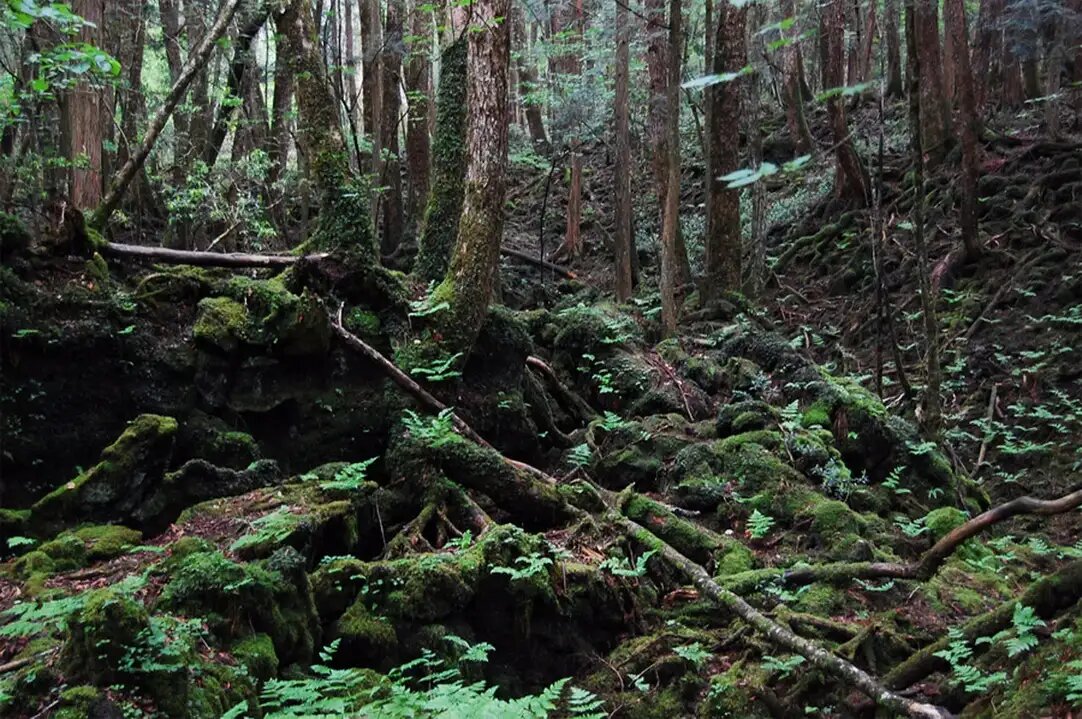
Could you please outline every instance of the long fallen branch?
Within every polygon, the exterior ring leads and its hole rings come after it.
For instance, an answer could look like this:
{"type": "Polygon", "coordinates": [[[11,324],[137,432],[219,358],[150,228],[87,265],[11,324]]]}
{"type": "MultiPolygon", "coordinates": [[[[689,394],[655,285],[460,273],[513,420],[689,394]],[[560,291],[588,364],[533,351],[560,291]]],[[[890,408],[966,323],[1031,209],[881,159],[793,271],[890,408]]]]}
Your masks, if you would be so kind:
{"type": "Polygon", "coordinates": [[[524,252],[501,246],[500,251],[502,255],[515,258],[554,272],[562,276],[567,279],[577,279],[577,275],[569,269],[561,265],[550,262],[524,252]]]}
{"type": "Polygon", "coordinates": [[[316,254],[303,256],[293,255],[269,255],[238,253],[226,253],[179,250],[118,243],[106,242],[102,248],[105,254],[116,257],[142,259],[167,264],[182,264],[196,266],[236,268],[282,268],[290,266],[303,259],[316,260],[325,258],[328,254],[316,254]]]}
{"type": "Polygon", "coordinates": [[[904,697],[890,690],[871,675],[813,642],[797,635],[766,616],[736,594],[718,585],[702,567],[681,554],[640,525],[625,517],[620,517],[615,520],[633,538],[657,552],[686,576],[702,594],[741,618],[776,644],[800,655],[822,670],[849,685],[854,686],[871,698],[879,706],[912,717],[924,719],[942,719],[952,715],[944,709],[904,697]]]}
{"type": "Polygon", "coordinates": [[[774,572],[757,570],[734,576],[728,587],[736,591],[759,584],[772,573],[790,586],[820,582],[837,582],[848,583],[856,579],[902,579],[929,580],[950,556],[967,540],[1001,522],[1018,515],[1042,515],[1047,516],[1061,514],[1082,506],[1082,488],[1056,499],[1047,500],[1026,496],[1020,497],[988,510],[959,526],[939,540],[916,561],[908,563],[880,562],[838,562],[774,572]]]}

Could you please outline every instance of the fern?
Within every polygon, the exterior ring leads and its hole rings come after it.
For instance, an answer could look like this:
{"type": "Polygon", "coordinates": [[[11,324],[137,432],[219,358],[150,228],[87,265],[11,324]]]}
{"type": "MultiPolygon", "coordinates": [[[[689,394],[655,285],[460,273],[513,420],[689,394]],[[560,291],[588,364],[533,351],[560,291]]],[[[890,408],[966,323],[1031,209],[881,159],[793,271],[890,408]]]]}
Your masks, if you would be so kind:
{"type": "Polygon", "coordinates": [[[404,411],[403,422],[412,437],[434,448],[442,446],[458,440],[459,436],[454,430],[454,409],[449,407],[441,411],[434,417],[423,417],[408,409],[404,411]]]}
{"type": "Polygon", "coordinates": [[[327,490],[337,490],[350,491],[359,489],[365,481],[368,467],[374,463],[377,458],[372,458],[361,462],[351,463],[337,472],[333,480],[322,482],[321,488],[327,490]]]}
{"type": "Polygon", "coordinates": [[[599,565],[599,569],[608,571],[615,576],[628,577],[641,577],[646,574],[648,561],[656,552],[656,550],[649,550],[638,557],[633,567],[628,560],[615,557],[611,557],[607,558],[599,565]]]}
{"type": "Polygon", "coordinates": [[[750,516],[747,523],[748,531],[749,536],[753,539],[762,539],[769,535],[775,523],[773,518],[755,509],[750,516]]]}
{"type": "Polygon", "coordinates": [[[591,448],[586,444],[579,444],[569,450],[568,455],[568,463],[573,467],[577,469],[585,468],[590,464],[593,454],[591,448]]]}
{"type": "Polygon", "coordinates": [[[512,582],[517,582],[531,578],[546,571],[548,566],[553,565],[553,560],[536,552],[529,555],[516,557],[515,565],[523,565],[519,567],[496,566],[490,570],[492,574],[503,574],[508,576],[512,582]]]}
{"type": "Polygon", "coordinates": [[[252,531],[241,536],[230,545],[230,551],[240,551],[264,544],[279,544],[287,540],[290,535],[297,529],[302,520],[301,516],[293,513],[288,507],[282,506],[272,512],[251,522],[252,531]]]}

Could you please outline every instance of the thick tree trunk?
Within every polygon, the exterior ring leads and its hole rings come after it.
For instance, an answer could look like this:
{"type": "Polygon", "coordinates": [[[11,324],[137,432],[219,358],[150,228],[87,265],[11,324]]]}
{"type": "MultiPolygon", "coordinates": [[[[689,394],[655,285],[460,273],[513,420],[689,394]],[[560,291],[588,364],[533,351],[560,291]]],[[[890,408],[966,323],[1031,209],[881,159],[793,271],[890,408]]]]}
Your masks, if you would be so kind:
{"type": "MultiPolygon", "coordinates": [[[[71,205],[82,210],[94,209],[101,201],[103,184],[102,166],[103,154],[103,99],[102,90],[82,81],[68,92],[63,103],[64,135],[67,147],[66,157],[72,162],[69,183],[69,198],[71,205]]],[[[98,47],[102,46],[102,25],[104,14],[104,0],[75,0],[72,4],[72,11],[89,22],[79,30],[77,40],[98,47]]]]}
{"type": "MultiPolygon", "coordinates": [[[[294,78],[288,60],[288,43],[281,34],[277,34],[275,39],[276,47],[276,60],[274,70],[274,86],[271,111],[270,170],[269,184],[273,186],[277,184],[287,166],[291,144],[291,134],[294,78]]],[[[284,217],[284,213],[279,210],[279,218],[284,217]]],[[[279,199],[282,192],[274,191],[279,199]]]]}
{"type": "Polygon", "coordinates": [[[373,163],[379,154],[379,128],[381,113],[382,92],[381,87],[381,75],[379,68],[382,44],[379,0],[360,0],[360,19],[362,42],[362,100],[363,132],[369,136],[372,144],[373,163]]]}
{"type": "Polygon", "coordinates": [[[629,127],[629,53],[630,32],[628,26],[628,9],[622,0],[616,0],[615,19],[616,44],[614,113],[615,117],[615,139],[616,151],[614,181],[615,208],[614,261],[615,297],[618,302],[625,302],[631,298],[633,290],[631,254],[634,250],[632,228],[631,165],[629,127]]]}
{"type": "Polygon", "coordinates": [[[176,81],[173,85],[163,105],[150,121],[142,143],[137,152],[130,157],[113,178],[108,191],[93,215],[90,225],[99,231],[103,229],[115,210],[131,182],[143,166],[157,139],[194,78],[205,65],[217,40],[224,34],[239,5],[240,0],[225,0],[215,22],[189,57],[176,81]]]}
{"type": "Polygon", "coordinates": [[[404,0],[388,0],[383,49],[380,62],[382,75],[382,115],[380,135],[384,156],[379,164],[380,172],[382,219],[381,250],[385,255],[394,252],[401,243],[404,225],[398,131],[401,113],[401,77],[404,46],[403,31],[404,0]]]}
{"type": "MultiPolygon", "coordinates": [[[[179,0],[159,0],[159,12],[162,25],[165,51],[171,82],[176,83],[183,69],[184,61],[181,52],[181,34],[179,10],[179,0]]],[[[187,174],[182,159],[189,155],[189,137],[190,115],[186,112],[176,112],[173,117],[173,159],[172,176],[174,184],[179,185],[183,183],[187,174]]]]}
{"type": "Polygon", "coordinates": [[[502,21],[510,12],[510,0],[480,0],[473,4],[472,28],[468,32],[467,106],[469,110],[466,141],[468,158],[463,206],[455,249],[447,275],[434,295],[434,299],[447,299],[451,308],[438,316],[449,353],[462,352],[468,355],[485,319],[495,285],[503,226],[506,166],[508,150],[508,76],[510,57],[510,24],[502,21]]]}
{"type": "MultiPolygon", "coordinates": [[[[827,100],[828,112],[835,146],[834,150],[836,159],[835,195],[860,206],[867,204],[870,184],[867,172],[849,136],[848,126],[844,104],[840,96],[834,95],[827,100]]],[[[845,24],[845,15],[842,0],[829,0],[822,9],[820,33],[823,40],[823,82],[826,89],[844,86],[844,57],[843,40],[845,24]]]]}
{"type": "MultiPolygon", "coordinates": [[[[742,278],[742,241],[740,215],[740,193],[738,189],[729,189],[720,177],[739,169],[741,160],[739,143],[742,114],[743,81],[739,79],[707,87],[706,100],[711,108],[708,132],[711,138],[707,182],[710,212],[707,221],[707,232],[705,240],[705,276],[701,285],[702,298],[708,301],[716,298],[724,291],[740,291],[742,278]]],[[[712,72],[718,74],[737,71],[748,63],[745,38],[747,11],[745,7],[737,7],[726,0],[718,4],[718,21],[715,33],[712,72]]]]}
{"type": "Polygon", "coordinates": [[[872,67],[874,43],[878,31],[877,24],[877,6],[878,0],[870,0],[867,5],[859,62],[859,75],[857,79],[862,82],[872,79],[872,67]]]}
{"type": "Polygon", "coordinates": [[[466,166],[467,40],[463,38],[456,41],[443,53],[436,106],[436,125],[433,146],[432,181],[418,238],[419,251],[414,270],[415,274],[426,280],[439,280],[445,275],[458,233],[459,218],[462,210],[466,166]]]}
{"type": "Polygon", "coordinates": [[[883,23],[887,58],[887,79],[886,94],[890,97],[901,97],[903,94],[902,65],[900,45],[899,20],[899,11],[896,0],[885,0],[883,23]]]}
{"type": "Polygon", "coordinates": [[[986,103],[989,99],[989,88],[997,86],[1002,78],[999,66],[994,61],[1002,41],[1002,33],[1000,23],[1005,0],[980,0],[976,45],[973,56],[973,65],[975,85],[975,100],[978,113],[982,113],[986,103]]]}
{"type": "Polygon", "coordinates": [[[950,107],[945,90],[943,60],[939,35],[938,0],[917,0],[915,23],[920,40],[916,50],[921,54],[922,73],[920,89],[921,95],[921,125],[923,134],[922,143],[930,161],[937,162],[943,158],[951,143],[951,120],[950,107]]]}
{"type": "MultiPolygon", "coordinates": [[[[799,39],[800,34],[797,24],[781,32],[786,43],[781,49],[782,71],[782,92],[789,135],[797,151],[803,154],[810,153],[815,146],[807,121],[804,106],[807,98],[803,95],[802,80],[802,60],[799,39]]],[[[781,9],[783,18],[796,18],[796,12],[793,0],[781,0],[781,9]]]]}
{"type": "Polygon", "coordinates": [[[952,38],[953,57],[952,62],[958,101],[958,119],[962,153],[961,220],[961,229],[964,247],[968,259],[974,259],[979,253],[977,214],[977,185],[979,168],[978,127],[979,121],[977,116],[965,13],[964,0],[946,0],[945,10],[947,35],[952,38]]]}
{"type": "Polygon", "coordinates": [[[660,294],[661,298],[661,329],[663,336],[669,337],[675,334],[679,317],[679,310],[676,297],[676,286],[679,279],[679,267],[677,237],[679,225],[680,185],[679,103],[680,83],[682,21],[681,0],[670,0],[667,93],[667,125],[668,155],[667,178],[661,242],[660,294]]]}
{"type": "MultiPolygon", "coordinates": [[[[647,22],[646,32],[647,36],[646,57],[650,86],[650,95],[647,125],[648,142],[652,150],[651,155],[663,228],[665,223],[665,213],[668,206],[668,185],[672,151],[669,129],[670,100],[669,95],[671,47],[667,38],[664,0],[646,0],[647,22]]],[[[678,216],[675,221],[675,283],[685,284],[691,281],[690,267],[678,216]]],[[[679,207],[679,192],[677,192],[677,207],[679,207]]],[[[679,81],[675,92],[679,93],[679,81]]]]}
{"type": "Polygon", "coordinates": [[[430,55],[433,41],[430,11],[421,7],[424,3],[413,0],[411,11],[411,40],[406,71],[406,85],[408,108],[408,119],[406,141],[406,153],[408,173],[407,197],[405,214],[411,227],[418,228],[429,190],[431,159],[431,141],[429,133],[429,118],[431,111],[432,79],[430,55]]]}
{"type": "Polygon", "coordinates": [[[920,24],[919,11],[913,6],[924,0],[906,0],[906,31],[910,73],[909,82],[909,116],[914,182],[914,198],[912,206],[912,222],[919,277],[918,282],[925,334],[926,352],[926,383],[923,401],[923,424],[933,436],[937,435],[941,423],[939,346],[938,323],[931,285],[928,252],[925,236],[925,202],[924,157],[921,104],[924,98],[920,90],[924,59],[918,48],[928,40],[921,35],[925,28],[920,24]]]}
{"type": "Polygon", "coordinates": [[[339,112],[329,77],[323,62],[310,0],[293,0],[277,19],[277,29],[282,41],[280,49],[296,82],[295,91],[299,116],[296,135],[299,149],[309,169],[321,201],[318,225],[311,239],[313,249],[325,250],[340,249],[351,254],[360,266],[373,267],[378,264],[378,251],[375,245],[368,207],[367,188],[351,178],[348,154],[339,122],[339,112]]]}

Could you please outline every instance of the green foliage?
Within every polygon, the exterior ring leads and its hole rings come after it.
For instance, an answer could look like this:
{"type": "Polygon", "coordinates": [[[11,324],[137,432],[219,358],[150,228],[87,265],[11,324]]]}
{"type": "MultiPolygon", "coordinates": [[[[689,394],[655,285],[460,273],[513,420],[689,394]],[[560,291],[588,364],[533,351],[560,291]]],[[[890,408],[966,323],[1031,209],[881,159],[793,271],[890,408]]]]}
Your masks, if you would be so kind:
{"type": "Polygon", "coordinates": [[[516,557],[514,563],[521,566],[495,566],[490,569],[491,573],[507,575],[512,583],[528,580],[548,571],[548,567],[554,563],[552,559],[538,552],[534,552],[528,555],[516,557]]]}
{"type": "Polygon", "coordinates": [[[948,635],[951,640],[947,649],[935,652],[935,656],[945,659],[951,666],[955,681],[968,692],[979,693],[1004,682],[1007,678],[1005,672],[998,672],[987,674],[967,662],[972,658],[973,650],[960,628],[953,627],[948,630],[948,635]]]}
{"type": "Polygon", "coordinates": [[[762,539],[768,536],[775,524],[775,520],[771,517],[761,512],[757,509],[754,509],[747,522],[747,527],[748,535],[753,539],[762,539]]]}
{"type": "Polygon", "coordinates": [[[762,667],[776,674],[782,679],[786,678],[791,675],[794,670],[806,661],[805,657],[798,655],[793,655],[786,658],[781,658],[770,655],[763,655],[762,667]]]}
{"type": "Polygon", "coordinates": [[[568,463],[574,468],[581,469],[589,466],[593,456],[593,452],[589,446],[585,443],[574,446],[568,451],[568,463]]]}
{"type": "Polygon", "coordinates": [[[230,551],[240,551],[267,544],[279,544],[285,541],[297,528],[301,520],[301,516],[296,514],[288,507],[280,506],[272,512],[252,521],[251,526],[252,531],[241,536],[230,545],[230,551]]]}
{"type": "Polygon", "coordinates": [[[455,366],[463,355],[462,351],[439,359],[434,359],[427,364],[414,367],[410,370],[411,374],[421,377],[430,382],[439,382],[458,377],[462,374],[455,366]]]}
{"type": "MultiPolygon", "coordinates": [[[[0,638],[27,638],[50,632],[65,632],[71,618],[85,607],[92,593],[84,592],[76,595],[55,597],[39,601],[20,601],[1,613],[5,623],[0,628],[0,638]]],[[[128,596],[132,595],[147,583],[142,575],[131,575],[112,587],[115,592],[128,596]]]]}
{"type": "Polygon", "coordinates": [[[345,466],[336,473],[333,480],[321,482],[320,487],[326,490],[332,490],[353,491],[361,488],[366,479],[368,469],[379,457],[375,457],[364,461],[350,464],[345,466]]]}
{"type": "Polygon", "coordinates": [[[435,417],[423,417],[410,410],[404,410],[403,422],[412,437],[421,442],[435,448],[440,447],[458,440],[459,436],[454,430],[454,409],[449,407],[441,411],[435,417]]]}
{"type": "Polygon", "coordinates": [[[706,651],[699,642],[695,642],[684,646],[674,647],[673,651],[682,658],[690,662],[697,668],[701,669],[713,656],[710,652],[706,651]]]}
{"type": "Polygon", "coordinates": [[[1040,641],[1033,631],[1039,627],[1043,627],[1047,624],[1037,616],[1033,608],[1024,605],[1019,602],[1015,604],[1012,619],[1012,628],[1002,631],[991,637],[981,637],[976,640],[975,644],[996,644],[1003,642],[1008,654],[1012,658],[1028,652],[1037,646],[1040,641]]]}
{"type": "Polygon", "coordinates": [[[636,578],[644,576],[647,571],[647,565],[650,558],[656,554],[656,550],[649,550],[638,557],[633,566],[628,559],[615,557],[607,557],[599,566],[599,570],[608,571],[615,576],[636,578]]]}

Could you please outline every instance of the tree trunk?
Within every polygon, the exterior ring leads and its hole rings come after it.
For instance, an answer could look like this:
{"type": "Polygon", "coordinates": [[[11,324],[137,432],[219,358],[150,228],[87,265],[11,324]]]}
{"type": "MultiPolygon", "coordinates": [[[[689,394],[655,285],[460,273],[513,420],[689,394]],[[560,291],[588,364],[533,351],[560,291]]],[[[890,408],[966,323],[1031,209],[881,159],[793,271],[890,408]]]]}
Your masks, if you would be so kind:
{"type": "Polygon", "coordinates": [[[661,329],[663,336],[670,337],[675,334],[679,317],[676,295],[676,286],[679,279],[679,267],[677,237],[679,224],[680,190],[679,98],[680,84],[682,17],[680,0],[670,0],[669,27],[669,46],[667,88],[667,125],[666,134],[668,142],[667,161],[667,178],[661,242],[660,292],[661,298],[661,329]]]}
{"type": "Polygon", "coordinates": [[[323,62],[310,0],[293,0],[277,19],[277,29],[282,41],[280,49],[296,82],[295,91],[299,116],[297,124],[297,143],[312,176],[315,188],[320,196],[320,209],[317,227],[311,238],[312,249],[323,250],[342,249],[355,258],[358,266],[371,267],[378,265],[378,251],[375,245],[368,207],[368,194],[363,184],[356,183],[350,175],[348,154],[340,126],[338,109],[329,77],[323,62]]]}
{"type": "Polygon", "coordinates": [[[924,323],[926,350],[926,385],[923,400],[923,424],[934,437],[938,434],[941,419],[940,390],[941,377],[938,348],[939,342],[935,302],[932,296],[927,245],[924,232],[925,210],[924,158],[921,105],[924,98],[920,90],[924,59],[919,49],[928,40],[921,35],[926,28],[920,24],[919,13],[913,5],[925,0],[906,0],[906,32],[910,71],[909,86],[909,118],[914,178],[914,198],[912,208],[912,220],[914,241],[918,264],[920,300],[924,323]]]}
{"type": "Polygon", "coordinates": [[[989,88],[997,86],[1002,77],[998,63],[993,62],[1002,42],[1002,34],[1000,23],[1005,0],[980,0],[976,45],[973,57],[973,65],[975,85],[975,102],[978,113],[982,112],[985,105],[989,98],[989,88]]]}
{"type": "Polygon", "coordinates": [[[467,106],[469,110],[466,141],[468,159],[463,206],[455,249],[447,275],[433,297],[448,300],[451,308],[438,316],[449,353],[462,352],[468,356],[486,318],[496,279],[503,227],[506,167],[508,150],[508,76],[510,57],[510,24],[497,20],[509,17],[510,0],[479,0],[472,5],[474,26],[468,33],[467,106]]]}
{"type": "Polygon", "coordinates": [[[877,34],[877,0],[869,0],[864,27],[859,62],[859,75],[857,79],[861,82],[868,81],[872,76],[872,68],[874,41],[877,34]]]}
{"type": "Polygon", "coordinates": [[[943,56],[939,37],[938,0],[917,0],[915,20],[920,41],[917,46],[923,70],[921,78],[921,125],[923,134],[922,145],[931,162],[937,162],[945,156],[951,142],[951,122],[950,107],[945,90],[943,66],[943,56]]]}
{"type": "Polygon", "coordinates": [[[543,121],[540,101],[536,98],[539,87],[536,69],[531,63],[527,55],[525,20],[522,8],[517,4],[512,8],[514,25],[513,31],[516,50],[514,54],[518,78],[519,98],[524,111],[527,128],[532,144],[537,151],[546,155],[551,152],[543,121]]]}
{"type": "Polygon", "coordinates": [[[965,11],[964,0],[947,0],[945,8],[947,35],[952,38],[953,57],[952,62],[958,101],[959,114],[958,118],[962,152],[961,229],[964,247],[968,259],[976,258],[980,250],[977,219],[977,185],[979,168],[978,127],[979,121],[977,117],[965,11]]]}
{"type": "MultiPolygon", "coordinates": [[[[829,118],[833,136],[836,161],[835,195],[859,206],[866,206],[869,196],[869,180],[867,172],[850,138],[843,99],[834,94],[827,102],[829,118]]],[[[844,86],[844,53],[843,44],[845,16],[842,0],[829,0],[822,9],[820,33],[823,40],[823,82],[826,89],[844,86]]]]}
{"type": "MultiPolygon", "coordinates": [[[[671,44],[667,41],[664,0],[646,0],[645,5],[647,13],[647,36],[646,59],[650,84],[650,95],[647,125],[648,142],[653,149],[652,160],[663,227],[665,223],[665,213],[668,206],[668,186],[672,149],[669,130],[670,98],[670,60],[671,44]]],[[[678,216],[675,220],[675,283],[686,284],[691,280],[690,267],[678,216]]],[[[675,91],[679,94],[679,80],[675,91]]],[[[677,208],[679,205],[679,193],[677,193],[677,208]]],[[[679,66],[679,57],[675,61],[679,66]]]]}
{"type": "Polygon", "coordinates": [[[632,233],[631,165],[629,127],[629,50],[630,34],[628,26],[628,10],[622,0],[616,0],[615,19],[616,44],[614,113],[615,117],[615,138],[616,152],[614,178],[615,212],[614,257],[615,295],[617,302],[626,302],[631,298],[633,290],[631,255],[634,250],[634,239],[632,233]]]}
{"type": "Polygon", "coordinates": [[[379,63],[382,45],[379,0],[360,0],[360,18],[362,42],[362,100],[363,132],[369,136],[372,144],[373,158],[378,158],[381,93],[381,74],[379,70],[379,63]]]}
{"type": "MultiPolygon", "coordinates": [[[[278,183],[287,166],[292,139],[291,134],[294,78],[288,60],[288,43],[281,34],[276,34],[276,60],[274,70],[274,85],[272,105],[269,184],[273,187],[278,183]]],[[[279,204],[277,212],[280,226],[285,214],[279,204]]],[[[277,187],[273,193],[279,201],[283,194],[277,187]]]]}
{"type": "MultiPolygon", "coordinates": [[[[144,4],[137,0],[125,0],[116,10],[123,15],[118,22],[121,26],[114,55],[121,64],[124,75],[124,83],[117,93],[117,108],[121,114],[120,135],[116,143],[116,154],[113,168],[123,166],[135,151],[142,126],[146,122],[147,109],[141,82],[146,40],[146,22],[144,4]]],[[[143,167],[139,170],[133,183],[131,205],[140,216],[148,211],[157,216],[164,212],[143,167]]],[[[104,121],[109,122],[108,115],[104,121]]]]}
{"type": "Polygon", "coordinates": [[[890,97],[899,97],[903,96],[902,66],[900,44],[899,21],[899,11],[896,0],[885,0],[884,15],[884,38],[886,46],[887,62],[887,79],[886,94],[890,97]]]}
{"type": "Polygon", "coordinates": [[[149,123],[144,139],[137,152],[123,165],[110,182],[110,188],[91,218],[90,226],[100,231],[104,228],[131,182],[144,164],[157,139],[196,75],[205,65],[217,40],[224,34],[239,5],[240,0],[225,0],[216,20],[197,47],[190,55],[166,99],[149,123]]]}
{"type": "Polygon", "coordinates": [[[208,166],[214,166],[233,119],[240,107],[236,101],[243,99],[247,72],[254,67],[251,53],[253,41],[265,24],[270,10],[264,5],[257,7],[249,16],[241,19],[241,26],[233,47],[234,53],[228,76],[225,99],[219,106],[218,116],[215,121],[205,148],[203,159],[208,166]]]}
{"type": "MultiPolygon", "coordinates": [[[[742,242],[740,212],[740,190],[728,188],[721,177],[740,168],[740,135],[742,112],[743,81],[739,78],[734,81],[707,86],[706,99],[711,108],[708,132],[711,137],[707,182],[710,212],[707,221],[707,234],[705,240],[705,276],[701,285],[701,292],[705,301],[716,299],[723,291],[740,292],[742,277],[742,242]]],[[[748,63],[745,38],[747,11],[745,7],[737,7],[726,0],[718,4],[718,21],[715,32],[712,73],[719,74],[737,71],[748,63]]]]}
{"type": "MultiPolygon", "coordinates": [[[[87,82],[80,82],[67,93],[63,103],[64,133],[67,147],[66,157],[72,162],[69,183],[69,200],[72,206],[82,210],[94,209],[102,199],[103,178],[102,173],[103,128],[102,91],[87,82]]],[[[77,40],[98,47],[103,46],[101,28],[104,15],[104,0],[74,0],[71,10],[89,23],[80,28],[77,40]]]]}
{"type": "MultiPolygon", "coordinates": [[[[179,0],[159,0],[159,10],[162,26],[166,57],[172,84],[177,82],[183,69],[184,61],[181,52],[181,36],[179,10],[179,0]]],[[[175,185],[182,185],[187,175],[182,159],[189,155],[189,135],[190,115],[186,112],[176,112],[173,117],[173,155],[172,178],[175,185]]]]}
{"type": "MultiPolygon", "coordinates": [[[[810,153],[814,147],[814,141],[808,126],[804,108],[806,99],[803,93],[801,78],[802,74],[802,61],[799,40],[800,32],[795,25],[781,32],[786,43],[781,49],[782,71],[782,92],[784,100],[788,132],[796,150],[802,154],[810,153]]],[[[793,0],[782,0],[781,7],[783,18],[797,18],[793,0]]]]}
{"type": "Polygon", "coordinates": [[[411,36],[406,73],[406,85],[408,108],[406,151],[408,174],[407,200],[405,214],[411,227],[418,227],[428,194],[431,162],[431,139],[429,133],[429,122],[432,88],[430,52],[432,48],[432,32],[430,11],[421,7],[424,3],[413,0],[411,20],[411,36]]]}
{"type": "Polygon", "coordinates": [[[436,125],[433,146],[432,181],[418,239],[419,250],[414,270],[415,274],[426,280],[439,280],[445,275],[458,233],[458,227],[463,202],[466,161],[467,43],[464,38],[455,41],[443,54],[436,105],[436,125]]]}
{"type": "Polygon", "coordinates": [[[401,112],[401,89],[402,56],[404,50],[403,27],[404,0],[388,0],[383,49],[380,62],[382,75],[382,116],[380,136],[384,156],[379,164],[380,172],[382,219],[381,250],[385,255],[395,251],[401,243],[404,222],[403,213],[398,131],[401,112]]]}

